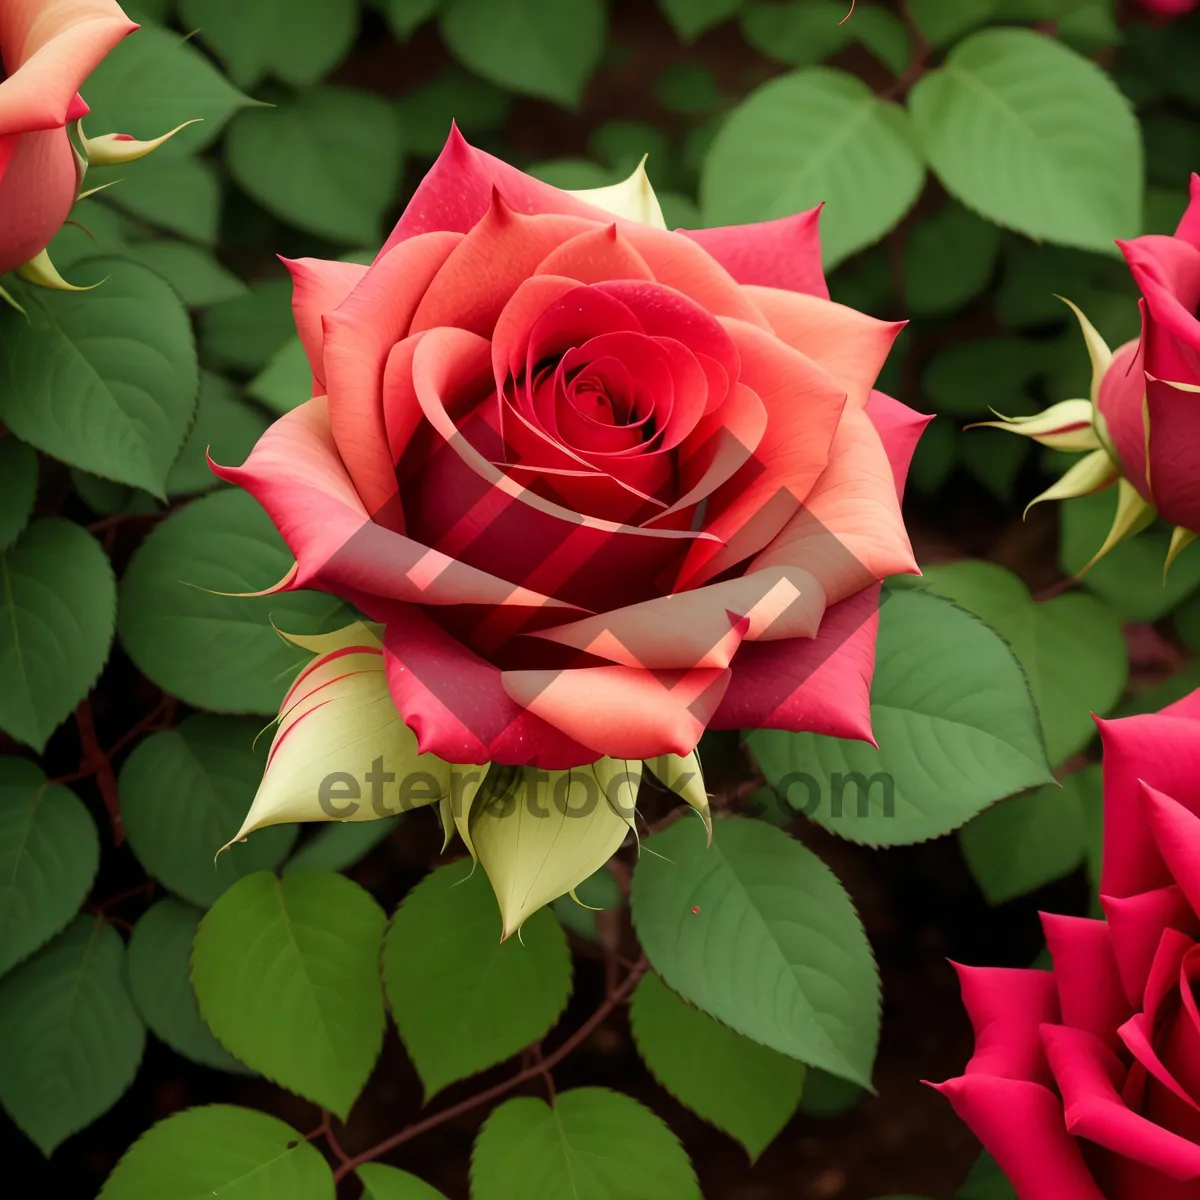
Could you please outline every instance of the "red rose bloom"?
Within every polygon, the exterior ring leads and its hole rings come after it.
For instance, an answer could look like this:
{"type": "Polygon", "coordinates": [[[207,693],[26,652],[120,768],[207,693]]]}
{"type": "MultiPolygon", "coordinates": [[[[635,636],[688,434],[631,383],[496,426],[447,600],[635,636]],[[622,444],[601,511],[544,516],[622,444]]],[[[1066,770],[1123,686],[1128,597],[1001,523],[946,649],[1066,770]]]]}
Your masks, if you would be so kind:
{"type": "Polygon", "coordinates": [[[1192,175],[1190,204],[1174,236],[1147,235],[1120,245],[1142,294],[1143,337],[1118,349],[1101,383],[1097,402],[1125,476],[1147,503],[1155,505],[1166,520],[1193,533],[1200,532],[1200,318],[1200,176],[1192,175]]]}
{"type": "Polygon", "coordinates": [[[1105,809],[1104,862],[1100,894],[1105,920],[1043,915],[1053,971],[960,968],[963,996],[976,1031],[975,1053],[962,1076],[939,1086],[1010,1178],[1021,1200],[1195,1200],[1200,1194],[1200,1010],[1196,1004],[1200,970],[1200,701],[1199,691],[1158,714],[1100,723],[1104,746],[1105,809]]]}
{"type": "Polygon", "coordinates": [[[781,727],[867,738],[878,580],[916,568],[900,514],[897,489],[924,419],[871,389],[899,327],[829,302],[820,271],[814,212],[758,226],[680,233],[626,219],[531,178],[468,146],[456,132],[370,268],[310,259],[292,263],[295,316],[314,374],[314,398],[275,423],[240,469],[216,468],[259,498],[297,558],[282,587],[319,587],[345,598],[383,627],[390,696],[423,750],[455,764],[493,762],[565,769],[608,756],[632,759],[691,752],[706,727],[781,727]]]}
{"type": "Polygon", "coordinates": [[[1155,15],[1168,16],[1178,16],[1194,10],[1200,4],[1200,0],[1137,0],[1138,4],[1145,10],[1155,15]]]}
{"type": "Polygon", "coordinates": [[[0,0],[0,274],[15,269],[41,252],[66,219],[77,192],[77,168],[66,125],[89,112],[77,92],[85,79],[116,43],[137,27],[113,0],[0,0]]]}

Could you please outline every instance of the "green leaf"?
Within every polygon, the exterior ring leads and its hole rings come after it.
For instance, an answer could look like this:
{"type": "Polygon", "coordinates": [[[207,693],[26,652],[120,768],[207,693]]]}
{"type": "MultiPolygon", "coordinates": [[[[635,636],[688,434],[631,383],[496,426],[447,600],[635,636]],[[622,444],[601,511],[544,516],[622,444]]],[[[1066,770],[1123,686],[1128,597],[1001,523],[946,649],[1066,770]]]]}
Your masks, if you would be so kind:
{"type": "Polygon", "coordinates": [[[676,1099],[741,1143],[753,1162],[782,1129],[796,1109],[804,1086],[806,1067],[735,1032],[679,998],[652,973],[640,981],[630,1006],[630,1024],[637,1048],[653,1075],[676,1099]]]}
{"type": "Polygon", "coordinates": [[[200,907],[209,907],[237,880],[256,871],[273,868],[286,857],[297,836],[297,826],[285,824],[264,829],[216,857],[219,851],[237,834],[248,811],[263,773],[266,752],[256,753],[253,747],[260,722],[199,714],[188,717],[175,729],[154,734],[140,743],[122,766],[119,779],[122,813],[130,845],[145,869],[171,891],[200,907]]]}
{"type": "Polygon", "coordinates": [[[441,152],[453,122],[469,137],[495,132],[505,125],[511,108],[512,96],[488,81],[451,65],[429,82],[408,90],[398,100],[406,150],[413,154],[434,158],[441,152]]]}
{"type": "Polygon", "coordinates": [[[376,820],[332,822],[318,826],[311,838],[302,844],[287,862],[285,870],[304,869],[343,870],[358,862],[396,830],[402,813],[395,816],[376,820]]]}
{"type": "MultiPolygon", "coordinates": [[[[1161,682],[1133,690],[1112,714],[1114,718],[1157,712],[1163,708],[1180,700],[1200,687],[1200,660],[1193,660],[1161,682]]],[[[1195,607],[1189,605],[1190,613],[1196,613],[1195,607]]],[[[1180,620],[1180,614],[1176,614],[1177,627],[1180,620]]],[[[1185,641],[1189,640],[1187,636],[1181,633],[1185,641]]]]}
{"type": "Polygon", "coordinates": [[[36,454],[33,449],[12,435],[0,436],[0,552],[10,547],[27,525],[36,499],[38,467],[36,454]]]}
{"type": "Polygon", "coordinates": [[[811,68],[774,79],[753,92],[722,124],[706,157],[701,178],[701,205],[707,225],[741,224],[781,217],[825,202],[821,230],[825,266],[828,271],[851,254],[880,239],[908,210],[921,190],[926,171],[915,147],[907,114],[897,106],[877,97],[862,81],[840,70],[811,68]]]}
{"type": "Polygon", "coordinates": [[[972,874],[989,904],[998,905],[1073,872],[1085,858],[1085,828],[1081,797],[1068,779],[1064,786],[1049,785],[1003,801],[980,814],[959,831],[960,846],[972,874]]]}
{"type": "Polygon", "coordinates": [[[634,873],[631,908],[638,937],[654,970],[680,995],[732,1029],[787,1056],[869,1086],[879,1029],[879,982],[870,947],[848,896],[828,868],[811,852],[771,825],[748,819],[734,818],[713,821],[713,845],[707,846],[700,822],[679,821],[646,842],[634,873]]]}
{"type": "MultiPolygon", "coordinates": [[[[209,309],[200,319],[200,342],[206,358],[219,367],[249,372],[257,370],[292,339],[298,343],[291,305],[292,289],[290,281],[282,279],[268,279],[252,284],[247,294],[209,309]]],[[[311,395],[311,372],[305,387],[305,400],[311,395]]]]}
{"type": "Polygon", "coordinates": [[[476,1139],[471,1164],[471,1200],[527,1200],[532,1195],[554,1200],[577,1197],[598,1200],[701,1200],[694,1172],[682,1147],[661,1119],[627,1095],[592,1086],[559,1093],[552,1108],[540,1099],[525,1097],[508,1100],[491,1114],[476,1139]]]}
{"type": "Polygon", "coordinates": [[[734,16],[744,7],[746,0],[659,0],[659,5],[679,36],[686,42],[691,42],[701,34],[734,16]]]}
{"type": "Polygon", "coordinates": [[[660,105],[672,112],[687,115],[700,115],[711,112],[722,105],[723,97],[715,76],[709,68],[697,62],[685,61],[672,64],[664,70],[655,83],[654,94],[660,105]]]}
{"type": "Polygon", "coordinates": [[[815,734],[762,730],[749,733],[746,740],[766,777],[796,809],[842,837],[874,845],[907,844],[946,834],[996,800],[1051,780],[1040,727],[1024,672],[1008,646],[987,626],[967,612],[929,593],[903,590],[894,594],[881,606],[876,668],[871,695],[872,726],[879,746],[815,734]]]}
{"type": "Polygon", "coordinates": [[[225,379],[211,372],[202,371],[197,416],[186,441],[168,476],[166,486],[169,496],[186,495],[214,489],[221,482],[208,466],[208,453],[217,462],[236,465],[244,461],[258,439],[268,427],[269,421],[259,410],[240,399],[237,389],[225,379]]]}
{"type": "Polygon", "coordinates": [[[316,83],[343,59],[353,44],[358,28],[358,7],[355,0],[305,0],[298,12],[294,0],[255,0],[250,4],[240,0],[182,0],[181,15],[186,28],[200,29],[201,38],[224,63],[233,82],[240,88],[252,88],[269,74],[299,89],[316,83]]]}
{"type": "Polygon", "coordinates": [[[163,229],[210,247],[216,244],[220,217],[221,191],[217,168],[211,160],[203,158],[159,158],[154,155],[131,166],[114,167],[87,173],[88,185],[120,178],[119,185],[104,193],[104,200],[163,229]]]}
{"type": "Polygon", "coordinates": [[[357,1174],[365,1189],[362,1200],[445,1200],[443,1194],[412,1174],[393,1167],[375,1163],[368,1163],[358,1168],[357,1174]]]}
{"type": "Polygon", "coordinates": [[[245,112],[233,123],[225,146],[230,175],[247,193],[277,217],[307,231],[355,246],[380,242],[382,215],[396,197],[403,158],[400,122],[394,107],[376,93],[329,86],[305,91],[275,108],[245,112]]]}
{"type": "Polygon", "coordinates": [[[406,40],[436,13],[441,4],[441,0],[383,0],[383,7],[390,26],[397,37],[406,40]]]}
{"type": "Polygon", "coordinates": [[[983,1152],[976,1161],[962,1187],[956,1194],[955,1200],[1018,1200],[1016,1193],[1007,1180],[994,1160],[987,1152],[983,1152]]]}
{"type": "Polygon", "coordinates": [[[338,874],[312,870],[291,872],[281,880],[266,871],[246,877],[230,888],[204,917],[195,938],[192,961],[193,984],[205,1022],[230,1052],[256,1071],[346,1119],[380,1052],[384,1029],[384,1011],[378,964],[386,917],[372,897],[360,887],[338,874]]]}
{"type": "Polygon", "coordinates": [[[920,379],[922,394],[937,411],[963,417],[989,418],[992,410],[1009,415],[1022,415],[1036,408],[1027,393],[1028,385],[1046,370],[1044,345],[1029,339],[1010,337],[994,337],[975,340],[952,341],[934,354],[920,379]]]}
{"type": "Polygon", "coordinates": [[[111,565],[99,544],[81,527],[59,517],[35,520],[10,549],[0,554],[0,729],[41,752],[51,734],[83,698],[98,677],[107,659],[113,632],[116,591],[111,565]]]}
{"type": "Polygon", "coordinates": [[[252,1200],[334,1200],[335,1190],[331,1170],[318,1150],[287,1124],[263,1112],[226,1105],[212,1105],[180,1111],[153,1125],[121,1158],[101,1191],[99,1200],[148,1200],[152,1197],[190,1200],[216,1196],[252,1200]]]}
{"type": "Polygon", "coordinates": [[[179,510],[156,527],[137,550],[122,580],[118,626],[122,644],[140,670],[156,684],[194,706],[219,712],[274,715],[294,675],[308,656],[276,635],[270,621],[288,632],[316,632],[345,614],[340,602],[324,594],[299,592],[257,597],[217,594],[255,592],[279,582],[293,562],[266,514],[247,493],[222,489],[179,510]]]}
{"type": "Polygon", "coordinates": [[[292,336],[270,359],[260,372],[247,386],[247,392],[274,412],[282,415],[311,398],[313,377],[307,355],[298,336],[292,336]]]}
{"type": "Polygon", "coordinates": [[[580,190],[606,186],[618,181],[615,172],[587,159],[563,158],[529,164],[525,171],[535,178],[563,190],[580,190]]]}
{"type": "Polygon", "coordinates": [[[244,295],[247,289],[240,279],[221,264],[211,253],[199,246],[172,240],[136,242],[127,253],[129,257],[164,278],[174,288],[188,309],[203,309],[244,295]]]}
{"type": "Polygon", "coordinates": [[[195,932],[204,911],[174,898],[165,898],[155,904],[142,915],[131,933],[128,950],[128,975],[130,992],[141,1017],[156,1036],[180,1054],[205,1066],[245,1074],[246,1068],[224,1049],[203,1023],[190,980],[190,960],[195,932]]]}
{"type": "Polygon", "coordinates": [[[63,929],[79,909],[90,890],[99,864],[99,842],[96,828],[84,804],[66,787],[49,783],[40,768],[21,757],[0,756],[0,976],[63,929]]]}
{"type": "Polygon", "coordinates": [[[943,315],[960,308],[984,290],[993,274],[998,256],[1000,235],[997,227],[956,204],[950,203],[935,215],[915,224],[909,231],[906,243],[905,279],[908,311],[914,315],[943,315]]]}
{"type": "Polygon", "coordinates": [[[143,488],[162,499],[167,473],[186,436],[196,402],[199,372],[189,319],[171,287],[148,268],[106,258],[75,267],[75,283],[104,282],[94,292],[74,293],[25,288],[20,292],[29,320],[14,312],[0,319],[0,368],[7,382],[0,394],[0,417],[19,438],[57,459],[109,479],[143,488]]]}
{"type": "MultiPolygon", "coordinates": [[[[156,137],[185,122],[198,119],[154,152],[156,159],[183,158],[212,143],[235,111],[256,104],[228,83],[203,53],[173,31],[145,26],[113,48],[88,77],[82,90],[92,112],[84,120],[89,137],[118,132],[144,139],[156,137]]],[[[133,172],[141,168],[140,162],[130,168],[133,172]]]]}
{"type": "Polygon", "coordinates": [[[744,9],[740,22],[741,32],[748,43],[767,57],[795,66],[810,66],[839,51],[852,41],[854,36],[848,21],[843,23],[847,8],[836,0],[792,0],[788,3],[755,3],[744,9]]]}
{"type": "Polygon", "coordinates": [[[1136,236],[1141,229],[1142,155],[1139,127],[1128,102],[1101,68],[1048,37],[1026,29],[1005,28],[980,31],[953,49],[941,67],[923,76],[908,96],[913,122],[931,166],[950,194],[983,216],[1035,238],[1111,253],[1113,239],[1136,236]]]}
{"type": "Polygon", "coordinates": [[[561,1015],[571,991],[571,961],[563,933],[550,911],[540,910],[523,924],[521,937],[501,941],[501,917],[484,872],[459,862],[436,869],[410,892],[397,911],[385,944],[383,958],[384,985],[397,1027],[424,1086],[426,1100],[447,1085],[510,1058],[545,1035],[561,1015]]]}
{"type": "MultiPolygon", "coordinates": [[[[1162,578],[1170,539],[1170,530],[1157,524],[1117,546],[1091,568],[1082,580],[1085,587],[1102,598],[1125,620],[1153,621],[1163,617],[1200,586],[1200,553],[1185,551],[1162,578]]],[[[1113,490],[1069,500],[1060,505],[1060,528],[1059,565],[1066,575],[1076,576],[1100,548],[1114,517],[1116,498],[1113,490]]]]}
{"type": "Polygon", "coordinates": [[[969,430],[959,438],[958,457],[968,471],[999,499],[1006,501],[1014,499],[1018,476],[1035,447],[1027,440],[998,429],[969,430]]]}
{"type": "Polygon", "coordinates": [[[546,98],[573,109],[579,105],[584,87],[599,61],[605,44],[605,13],[602,0],[447,0],[440,19],[442,37],[453,54],[467,67],[495,83],[521,93],[546,98]]]}
{"type": "Polygon", "coordinates": [[[911,54],[910,39],[903,20],[895,14],[881,7],[867,7],[850,14],[853,19],[846,21],[852,36],[886,66],[898,78],[902,76],[909,62],[911,54]]]}
{"type": "Polygon", "coordinates": [[[933,47],[942,47],[954,41],[964,33],[987,20],[998,7],[1000,0],[909,0],[909,12],[914,23],[933,47]]]}
{"type": "Polygon", "coordinates": [[[115,929],[95,917],[81,916],[34,957],[0,980],[0,1037],[5,1047],[5,1065],[0,1074],[0,1104],[21,1130],[48,1156],[63,1140],[107,1111],[130,1086],[142,1055],[146,1035],[123,982],[125,947],[115,929]]]}
{"type": "Polygon", "coordinates": [[[1028,674],[1033,695],[1040,712],[1050,763],[1058,764],[1084,748],[1096,733],[1091,713],[1106,715],[1121,697],[1128,671],[1127,652],[1119,621],[1110,609],[1093,597],[1073,592],[1038,603],[1019,579],[998,564],[980,561],[965,561],[926,569],[925,580],[931,592],[947,597],[977,615],[1006,639],[1028,674]]]}

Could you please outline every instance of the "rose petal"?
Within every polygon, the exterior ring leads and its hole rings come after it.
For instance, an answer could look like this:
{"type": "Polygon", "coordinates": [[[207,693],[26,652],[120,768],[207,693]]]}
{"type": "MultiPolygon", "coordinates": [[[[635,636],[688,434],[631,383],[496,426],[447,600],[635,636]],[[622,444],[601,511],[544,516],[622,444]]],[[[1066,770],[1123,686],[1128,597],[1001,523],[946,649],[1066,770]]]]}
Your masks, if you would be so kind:
{"type": "Polygon", "coordinates": [[[568,607],[452,559],[370,521],[334,444],[325,398],[314,398],[277,420],[262,436],[242,468],[210,464],[219,477],[246,489],[261,503],[298,561],[282,588],[321,587],[349,599],[367,612],[383,598],[430,604],[476,604],[520,608],[568,607]]]}
{"type": "Polygon", "coordinates": [[[1108,926],[1105,921],[1041,913],[1042,925],[1054,964],[1053,974],[1064,1024],[1088,1031],[1107,1043],[1115,1050],[1120,1046],[1115,1030],[1130,1016],[1130,1004],[1123,990],[1108,926]]]}
{"type": "Polygon", "coordinates": [[[548,671],[505,671],[502,678],[505,691],[520,705],[599,754],[620,758],[646,759],[669,753],[686,756],[695,748],[723,694],[729,678],[729,671],[704,667],[689,671],[646,671],[621,665],[548,671]]]}
{"type": "Polygon", "coordinates": [[[1068,1131],[1160,1171],[1177,1180],[1200,1178],[1200,1146],[1169,1132],[1130,1110],[1122,1101],[1116,1086],[1125,1074],[1119,1059],[1101,1041],[1084,1031],[1048,1024],[1041,1028],[1047,1057],[1063,1100],[1064,1114],[1068,1131]]]}
{"type": "Polygon", "coordinates": [[[549,253],[537,266],[533,274],[565,277],[587,283],[618,279],[654,280],[653,273],[627,239],[623,237],[614,223],[605,228],[589,229],[564,242],[549,253]]]}
{"type": "Polygon", "coordinates": [[[870,686],[874,667],[880,590],[877,584],[826,610],[816,636],[766,644],[744,642],[733,663],[731,683],[709,726],[715,729],[763,728],[804,731],[871,742],[870,686]]]}
{"type": "Polygon", "coordinates": [[[114,0],[63,0],[48,6],[44,0],[6,0],[0,8],[0,44],[4,51],[4,66],[7,76],[0,83],[0,136],[64,127],[80,86],[115,45],[139,26],[128,18],[114,0]]]}
{"type": "Polygon", "coordinates": [[[933,417],[913,410],[881,392],[872,390],[866,410],[883,442],[895,480],[898,498],[903,499],[904,488],[911,459],[921,435],[933,417]]]}
{"type": "Polygon", "coordinates": [[[328,389],[329,416],[337,448],[367,510],[373,516],[396,495],[395,463],[389,452],[382,393],[387,360],[394,344],[404,338],[425,288],[462,239],[456,234],[434,234],[411,239],[372,266],[338,308],[323,317],[324,342],[323,359],[328,389]]]}
{"type": "MultiPolygon", "coordinates": [[[[1200,474],[1196,462],[1196,448],[1200,443],[1200,394],[1159,380],[1149,379],[1146,383],[1146,419],[1149,435],[1149,493],[1161,516],[1171,523],[1194,531],[1200,528],[1200,474]]],[[[1200,381],[1199,375],[1192,378],[1193,386],[1200,381]]]]}
{"type": "Polygon", "coordinates": [[[1174,882],[1156,847],[1139,796],[1140,781],[1165,792],[1190,810],[1200,809],[1200,726],[1194,719],[1161,713],[1097,722],[1103,743],[1105,771],[1105,828],[1101,895],[1124,898],[1174,882]]]}
{"type": "Polygon", "coordinates": [[[1050,1089],[1037,1084],[982,1075],[971,1075],[950,1080],[934,1087],[949,1099],[959,1117],[972,1129],[1012,1184],[1021,1200],[1106,1200],[1086,1166],[1078,1144],[1066,1131],[1061,1103],[1050,1089]]]}
{"type": "Polygon", "coordinates": [[[654,599],[537,632],[536,636],[627,666],[653,670],[696,667],[723,668],[730,666],[743,641],[815,637],[825,608],[824,594],[817,583],[804,572],[783,569],[766,571],[688,591],[654,599]]]}
{"type": "Polygon", "coordinates": [[[579,217],[552,215],[524,216],[510,208],[497,193],[484,216],[454,248],[423,292],[412,319],[410,331],[414,333],[442,326],[452,326],[490,337],[502,310],[520,286],[550,253],[571,238],[598,227],[579,217]]]}
{"type": "Polygon", "coordinates": [[[895,340],[905,323],[882,321],[851,308],[812,295],[766,287],[746,287],[745,291],[782,340],[823,367],[847,393],[847,406],[864,407],[895,340]]]}
{"type": "Polygon", "coordinates": [[[828,299],[828,291],[823,272],[818,223],[821,205],[816,208],[773,220],[746,225],[678,231],[705,249],[739,284],[784,289],[828,299]]]}
{"type": "Polygon", "coordinates": [[[468,233],[487,212],[495,190],[499,190],[509,208],[523,214],[569,214],[596,220],[612,221],[610,214],[567,193],[533,178],[502,161],[469,145],[456,126],[452,125],[447,141],[437,160],[421,182],[395,228],[381,250],[376,262],[401,241],[423,233],[446,230],[468,233]]]}
{"type": "Polygon", "coordinates": [[[1200,249],[1200,174],[1193,172],[1190,178],[1189,189],[1189,204],[1177,228],[1175,236],[1200,249]]]}
{"type": "Polygon", "coordinates": [[[1108,923],[1119,973],[1127,999],[1134,1008],[1140,1009],[1143,1004],[1148,980],[1165,930],[1176,930],[1191,937],[1200,934],[1200,924],[1180,888],[1174,885],[1122,898],[1101,895],[1100,901],[1108,923]]]}
{"type": "MultiPolygon", "coordinates": [[[[66,129],[57,128],[0,138],[0,197],[0,275],[20,266],[43,251],[68,217],[78,188],[74,153],[66,129]],[[2,161],[5,153],[10,154],[6,162],[2,161]]],[[[0,83],[0,94],[6,84],[0,83]]]]}
{"type": "Polygon", "coordinates": [[[406,724],[415,732],[419,749],[452,763],[495,763],[534,766],[549,770],[564,769],[593,761],[598,755],[516,703],[504,689],[500,671],[465,646],[416,607],[396,606],[386,615],[385,660],[391,694],[406,724]]]}
{"type": "Polygon", "coordinates": [[[1183,382],[1200,382],[1200,323],[1194,315],[1200,305],[1200,249],[1185,240],[1161,235],[1146,235],[1127,242],[1118,242],[1145,301],[1148,318],[1146,325],[1146,369],[1154,378],[1183,382]]]}
{"type": "Polygon", "coordinates": [[[837,603],[869,584],[895,574],[919,573],[900,510],[895,480],[882,443],[869,416],[861,410],[846,409],[835,432],[827,466],[800,509],[764,551],[752,562],[751,571],[778,566],[803,566],[820,582],[830,603],[837,603]]]}
{"type": "Polygon", "coordinates": [[[759,395],[768,413],[767,428],[751,459],[710,502],[705,529],[724,543],[719,547],[697,545],[690,551],[681,574],[680,586],[697,586],[764,548],[798,511],[829,461],[831,447],[845,404],[845,393],[820,366],[770,335],[741,321],[725,320],[741,358],[741,381],[759,395]]]}
{"type": "Polygon", "coordinates": [[[364,265],[311,258],[293,260],[281,259],[291,276],[293,285],[292,308],[298,332],[306,353],[314,379],[314,395],[325,394],[325,376],[323,362],[323,348],[324,340],[323,317],[341,304],[365,275],[367,269],[364,265]]]}

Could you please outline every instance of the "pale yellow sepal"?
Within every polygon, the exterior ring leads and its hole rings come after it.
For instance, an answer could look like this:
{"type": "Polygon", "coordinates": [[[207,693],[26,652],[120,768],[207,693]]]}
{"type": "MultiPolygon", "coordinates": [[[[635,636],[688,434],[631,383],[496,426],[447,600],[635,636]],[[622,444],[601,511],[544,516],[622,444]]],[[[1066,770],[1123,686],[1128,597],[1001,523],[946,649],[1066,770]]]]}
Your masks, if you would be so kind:
{"type": "Polygon", "coordinates": [[[1143,499],[1134,486],[1122,477],[1118,482],[1117,508],[1112,525],[1103,544],[1089,562],[1077,573],[1076,578],[1082,578],[1093,566],[1119,543],[1139,532],[1154,517],[1154,508],[1143,499]]]}
{"type": "Polygon", "coordinates": [[[24,308],[15,300],[9,292],[0,286],[0,301],[6,303],[23,316],[27,315],[24,308]]]}
{"type": "Polygon", "coordinates": [[[1093,405],[1088,399],[1073,399],[1060,402],[1036,415],[1010,417],[997,413],[1000,420],[976,423],[965,428],[991,427],[1028,437],[1048,447],[1064,451],[1089,451],[1101,448],[1101,443],[1093,427],[1093,405]]]}
{"type": "Polygon", "coordinates": [[[1025,516],[1035,504],[1050,500],[1063,500],[1090,494],[1108,487],[1120,477],[1119,467],[1103,449],[1093,452],[1072,465],[1056,483],[1029,502],[1025,510],[1025,516]]]}
{"type": "Polygon", "coordinates": [[[1164,581],[1171,566],[1185,548],[1197,539],[1198,533],[1180,526],[1176,526],[1173,531],[1164,566],[1164,581]]]}
{"type": "Polygon", "coordinates": [[[289,640],[323,646],[323,651],[304,668],[283,701],[264,776],[235,841],[262,827],[291,822],[372,820],[441,801],[450,791],[450,766],[434,755],[418,753],[416,737],[399,716],[388,688],[382,653],[375,628],[359,622],[333,634],[289,640]]]}
{"type": "Polygon", "coordinates": [[[89,139],[84,135],[81,121],[76,127],[83,151],[89,166],[105,166],[127,163],[148,155],[189,125],[199,122],[203,118],[195,118],[181,124],[160,137],[149,140],[139,140],[116,134],[108,134],[89,139]]]}
{"type": "Polygon", "coordinates": [[[1090,394],[1092,405],[1096,404],[1098,399],[1100,383],[1111,364],[1113,359],[1113,352],[1089,320],[1077,305],[1064,297],[1058,297],[1068,306],[1077,318],[1087,348],[1092,369],[1092,376],[1090,394]]]}
{"type": "Polygon", "coordinates": [[[487,765],[463,765],[451,764],[450,769],[450,790],[448,798],[452,823],[457,830],[473,860],[478,858],[470,829],[470,818],[475,801],[485,781],[489,769],[487,765]]]}
{"type": "Polygon", "coordinates": [[[592,189],[570,190],[568,194],[624,219],[662,229],[667,228],[662,210],[645,169],[646,156],[642,160],[630,176],[620,183],[592,189]]]}
{"type": "Polygon", "coordinates": [[[475,850],[496,895],[502,917],[502,938],[514,935],[528,917],[553,900],[568,893],[607,862],[629,834],[631,821],[608,800],[607,790],[623,809],[627,804],[635,770],[639,779],[641,763],[602,760],[597,764],[554,772],[520,769],[507,789],[492,793],[472,815],[470,826],[475,850]]]}
{"type": "Polygon", "coordinates": [[[47,250],[43,251],[16,269],[16,274],[26,281],[48,289],[75,292],[87,291],[100,286],[100,282],[84,287],[73,285],[63,279],[53,264],[47,250]]]}
{"type": "Polygon", "coordinates": [[[652,774],[693,808],[700,816],[705,826],[710,845],[712,837],[712,825],[709,801],[697,753],[694,751],[686,757],[670,754],[647,760],[645,765],[652,774]]]}

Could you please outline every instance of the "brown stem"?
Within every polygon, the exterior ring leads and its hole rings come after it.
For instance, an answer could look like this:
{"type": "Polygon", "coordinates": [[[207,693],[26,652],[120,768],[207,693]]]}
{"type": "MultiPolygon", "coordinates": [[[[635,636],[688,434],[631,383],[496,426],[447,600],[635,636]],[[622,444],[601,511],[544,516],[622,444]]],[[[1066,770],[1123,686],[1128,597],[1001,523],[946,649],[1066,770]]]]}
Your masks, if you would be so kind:
{"type": "Polygon", "coordinates": [[[377,1144],[343,1162],[334,1172],[334,1182],[339,1182],[362,1164],[375,1160],[419,1136],[502,1096],[530,1080],[543,1077],[587,1039],[629,995],[649,966],[643,957],[636,963],[622,983],[558,1049],[504,1081],[471,1096],[450,1107],[403,1128],[377,1144]]]}
{"type": "Polygon", "coordinates": [[[912,18],[907,0],[899,6],[913,44],[908,65],[894,83],[880,93],[883,99],[893,99],[905,95],[926,71],[933,49],[918,25],[912,18]]]}
{"type": "Polygon", "coordinates": [[[111,823],[114,846],[121,846],[125,836],[115,773],[108,757],[100,746],[96,735],[90,701],[85,698],[76,709],[74,715],[80,738],[82,755],[80,771],[82,775],[93,774],[111,823]]]}

